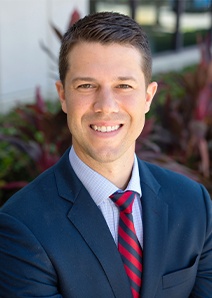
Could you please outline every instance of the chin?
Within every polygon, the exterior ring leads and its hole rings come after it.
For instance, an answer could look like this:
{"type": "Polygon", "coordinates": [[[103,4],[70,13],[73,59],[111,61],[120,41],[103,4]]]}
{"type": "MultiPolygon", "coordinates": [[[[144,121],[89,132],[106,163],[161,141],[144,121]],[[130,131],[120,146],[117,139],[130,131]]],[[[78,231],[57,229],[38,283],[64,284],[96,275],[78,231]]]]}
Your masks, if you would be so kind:
{"type": "Polygon", "coordinates": [[[116,152],[118,151],[114,152],[114,151],[110,149],[111,150],[104,151],[106,150],[100,150],[96,151],[93,155],[92,153],[92,158],[98,162],[101,163],[108,163],[113,162],[117,160],[122,156],[121,152],[116,152]]]}

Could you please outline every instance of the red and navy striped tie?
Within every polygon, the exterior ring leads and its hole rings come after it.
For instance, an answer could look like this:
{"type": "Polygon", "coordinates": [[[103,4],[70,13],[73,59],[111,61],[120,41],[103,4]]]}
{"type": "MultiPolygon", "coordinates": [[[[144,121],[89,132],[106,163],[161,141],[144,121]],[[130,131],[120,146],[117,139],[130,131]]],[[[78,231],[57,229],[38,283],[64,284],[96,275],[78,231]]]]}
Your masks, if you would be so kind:
{"type": "Polygon", "coordinates": [[[132,207],[136,194],[135,192],[131,191],[126,191],[124,192],[116,192],[110,196],[110,197],[120,210],[119,224],[118,231],[118,249],[121,255],[127,275],[128,275],[131,287],[133,298],[137,298],[140,297],[140,293],[142,280],[142,249],[136,235],[133,221],[132,212],[132,207]]]}

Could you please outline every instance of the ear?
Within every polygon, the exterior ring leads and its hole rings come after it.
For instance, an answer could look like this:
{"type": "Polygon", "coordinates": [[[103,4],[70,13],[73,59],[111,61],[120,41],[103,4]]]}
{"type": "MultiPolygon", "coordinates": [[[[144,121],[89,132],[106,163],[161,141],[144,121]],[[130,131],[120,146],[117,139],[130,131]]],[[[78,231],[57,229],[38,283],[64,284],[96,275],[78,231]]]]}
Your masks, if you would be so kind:
{"type": "Polygon", "coordinates": [[[154,96],[157,90],[158,84],[155,82],[151,82],[148,86],[147,88],[146,97],[145,109],[145,113],[147,113],[150,109],[151,104],[154,96]]]}
{"type": "Polygon", "coordinates": [[[65,97],[65,91],[62,83],[59,79],[58,81],[55,82],[57,83],[55,83],[57,91],[61,105],[61,107],[63,111],[63,112],[67,113],[67,109],[65,97]]]}

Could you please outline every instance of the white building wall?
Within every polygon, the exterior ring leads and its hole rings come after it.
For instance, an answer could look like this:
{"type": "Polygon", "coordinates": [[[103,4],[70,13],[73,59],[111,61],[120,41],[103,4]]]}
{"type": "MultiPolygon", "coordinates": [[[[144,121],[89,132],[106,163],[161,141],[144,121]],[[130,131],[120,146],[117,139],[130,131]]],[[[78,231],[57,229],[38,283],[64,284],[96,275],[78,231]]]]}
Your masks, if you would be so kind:
{"type": "Polygon", "coordinates": [[[46,53],[41,49],[40,42],[44,43],[54,54],[57,58],[60,45],[60,41],[56,36],[50,26],[51,21],[63,34],[66,30],[72,13],[76,9],[81,17],[88,13],[88,0],[0,0],[0,112],[5,112],[17,102],[30,101],[34,100],[35,90],[38,85],[41,89],[42,95],[46,98],[55,98],[56,96],[54,83],[57,76],[57,63],[52,61],[46,53]]]}

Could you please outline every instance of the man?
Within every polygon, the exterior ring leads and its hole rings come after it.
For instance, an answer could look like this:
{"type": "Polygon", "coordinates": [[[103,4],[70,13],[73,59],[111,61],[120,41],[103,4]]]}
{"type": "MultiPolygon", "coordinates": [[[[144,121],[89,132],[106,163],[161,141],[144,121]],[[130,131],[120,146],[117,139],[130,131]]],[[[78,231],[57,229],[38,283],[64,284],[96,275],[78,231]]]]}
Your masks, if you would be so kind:
{"type": "Polygon", "coordinates": [[[0,218],[1,229],[0,234],[0,297],[9,298],[21,297],[106,298],[127,298],[131,297],[160,298],[212,297],[212,212],[211,201],[205,188],[185,177],[139,160],[135,155],[135,142],[143,129],[145,118],[157,88],[156,82],[151,82],[151,56],[147,38],[140,26],[127,16],[115,13],[106,12],[87,16],[72,26],[64,36],[61,47],[59,63],[60,80],[56,85],[62,108],[67,115],[68,126],[72,135],[72,148],[68,150],[57,164],[42,174],[30,184],[12,197],[1,209],[0,218]]]}

